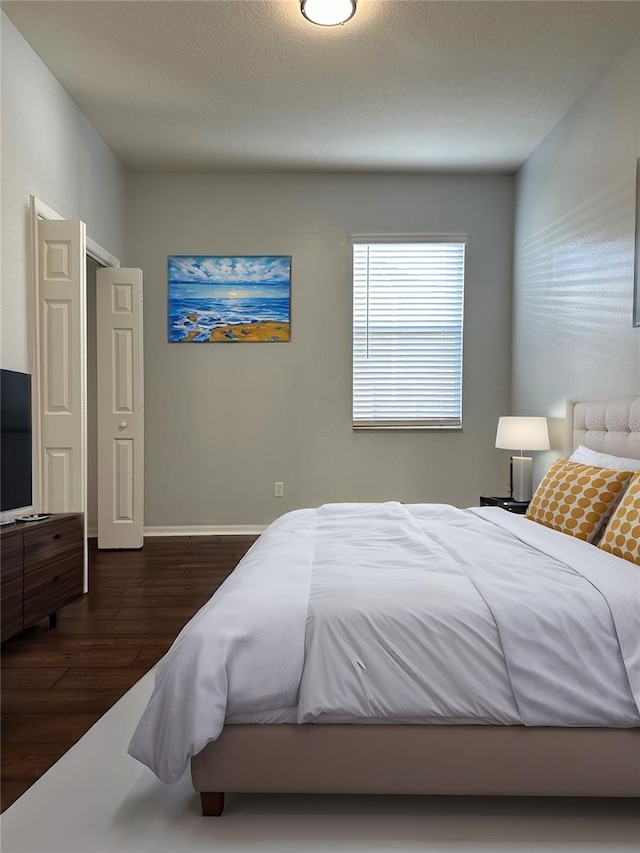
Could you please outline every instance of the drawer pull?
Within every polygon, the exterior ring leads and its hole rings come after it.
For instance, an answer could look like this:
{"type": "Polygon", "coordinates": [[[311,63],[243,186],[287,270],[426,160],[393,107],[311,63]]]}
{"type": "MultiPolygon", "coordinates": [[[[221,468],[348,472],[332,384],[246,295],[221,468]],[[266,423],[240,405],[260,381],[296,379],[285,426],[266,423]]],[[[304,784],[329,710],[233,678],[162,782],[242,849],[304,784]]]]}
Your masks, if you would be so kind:
{"type": "Polygon", "coordinates": [[[62,575],[59,574],[53,577],[53,581],[57,581],[61,579],[62,575]]]}
{"type": "Polygon", "coordinates": [[[59,539],[61,538],[61,534],[60,533],[56,533],[53,538],[55,539],[59,539]]]}

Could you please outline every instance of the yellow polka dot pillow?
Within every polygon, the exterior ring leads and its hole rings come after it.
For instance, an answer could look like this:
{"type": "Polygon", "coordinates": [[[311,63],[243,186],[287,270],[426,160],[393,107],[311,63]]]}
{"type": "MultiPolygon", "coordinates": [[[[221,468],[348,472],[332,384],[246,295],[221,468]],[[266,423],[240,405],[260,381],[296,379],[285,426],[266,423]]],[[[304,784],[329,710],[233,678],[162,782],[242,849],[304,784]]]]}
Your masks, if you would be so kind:
{"type": "Polygon", "coordinates": [[[592,543],[608,520],[632,476],[632,472],[599,468],[569,461],[565,459],[559,459],[552,465],[537,489],[526,513],[526,517],[543,525],[592,543]]]}
{"type": "Polygon", "coordinates": [[[635,474],[609,521],[600,542],[599,547],[640,566],[640,474],[635,474]]]}

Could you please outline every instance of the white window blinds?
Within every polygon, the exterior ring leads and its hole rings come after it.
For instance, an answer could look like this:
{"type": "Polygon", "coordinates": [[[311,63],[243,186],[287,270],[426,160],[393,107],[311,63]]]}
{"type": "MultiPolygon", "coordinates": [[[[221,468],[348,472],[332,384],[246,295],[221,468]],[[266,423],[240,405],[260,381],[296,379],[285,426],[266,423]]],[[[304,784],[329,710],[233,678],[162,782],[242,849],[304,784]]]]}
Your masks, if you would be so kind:
{"type": "Polygon", "coordinates": [[[462,421],[462,377],[464,258],[466,237],[402,239],[392,243],[389,238],[353,238],[353,428],[460,428],[462,421]]]}

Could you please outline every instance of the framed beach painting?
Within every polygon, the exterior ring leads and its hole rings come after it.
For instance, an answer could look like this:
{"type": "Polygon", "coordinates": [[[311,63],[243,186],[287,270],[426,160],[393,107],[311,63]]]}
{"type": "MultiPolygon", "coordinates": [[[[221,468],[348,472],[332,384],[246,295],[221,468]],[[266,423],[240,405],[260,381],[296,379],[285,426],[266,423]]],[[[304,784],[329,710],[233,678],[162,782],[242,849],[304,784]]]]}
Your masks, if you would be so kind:
{"type": "Polygon", "coordinates": [[[171,255],[168,259],[168,336],[170,342],[195,343],[224,342],[281,342],[290,340],[291,256],[171,255]]]}

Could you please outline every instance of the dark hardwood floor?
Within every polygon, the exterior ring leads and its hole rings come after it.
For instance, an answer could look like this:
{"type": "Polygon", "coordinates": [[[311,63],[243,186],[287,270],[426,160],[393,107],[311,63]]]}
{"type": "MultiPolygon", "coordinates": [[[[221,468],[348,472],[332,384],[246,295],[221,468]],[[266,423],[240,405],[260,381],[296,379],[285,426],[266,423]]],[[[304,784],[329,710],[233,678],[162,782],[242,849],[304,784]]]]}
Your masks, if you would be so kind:
{"type": "Polygon", "coordinates": [[[50,630],[46,620],[3,643],[1,652],[2,674],[1,710],[2,714],[1,807],[3,811],[56,762],[97,720],[162,657],[184,625],[221,584],[255,540],[255,536],[148,538],[140,551],[97,551],[94,540],[89,540],[90,592],[59,610],[58,627],[50,630]]]}

